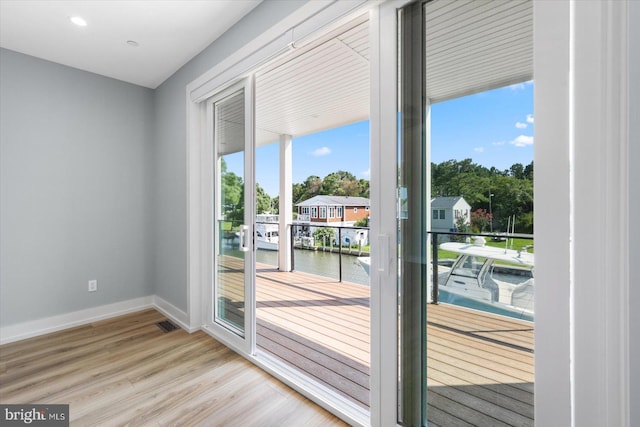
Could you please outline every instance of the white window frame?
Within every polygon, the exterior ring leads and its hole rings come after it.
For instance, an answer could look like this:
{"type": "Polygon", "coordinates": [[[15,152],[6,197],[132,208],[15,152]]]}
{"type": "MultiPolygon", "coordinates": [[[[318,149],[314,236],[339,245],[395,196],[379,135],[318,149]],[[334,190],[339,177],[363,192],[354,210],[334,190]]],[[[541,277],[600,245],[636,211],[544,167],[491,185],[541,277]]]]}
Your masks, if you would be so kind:
{"type": "Polygon", "coordinates": [[[319,209],[319,218],[322,219],[326,219],[327,217],[327,207],[325,206],[320,206],[319,209]]]}
{"type": "Polygon", "coordinates": [[[314,206],[312,206],[311,209],[311,218],[318,218],[318,207],[314,206]]]}
{"type": "Polygon", "coordinates": [[[328,218],[335,218],[335,210],[336,210],[334,206],[330,206],[328,212],[328,218]]]}
{"type": "Polygon", "coordinates": [[[337,216],[335,217],[342,219],[343,215],[343,208],[342,206],[338,206],[336,209],[336,212],[337,216]]]}

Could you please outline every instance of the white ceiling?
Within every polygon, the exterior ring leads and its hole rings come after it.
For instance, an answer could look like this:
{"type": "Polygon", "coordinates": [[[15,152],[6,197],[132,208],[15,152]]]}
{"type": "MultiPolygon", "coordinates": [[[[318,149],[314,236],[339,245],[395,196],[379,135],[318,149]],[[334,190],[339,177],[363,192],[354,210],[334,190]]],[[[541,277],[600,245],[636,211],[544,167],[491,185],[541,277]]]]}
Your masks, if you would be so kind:
{"type": "Polygon", "coordinates": [[[259,4],[263,0],[155,0],[76,0],[68,1],[46,0],[0,0],[0,47],[8,49],[87,71],[150,88],[156,88],[176,71],[205,48],[259,4]],[[69,18],[76,15],[83,17],[89,24],[85,27],[78,27],[70,22],[69,18]],[[134,48],[126,43],[131,39],[140,45],[134,48]]]}

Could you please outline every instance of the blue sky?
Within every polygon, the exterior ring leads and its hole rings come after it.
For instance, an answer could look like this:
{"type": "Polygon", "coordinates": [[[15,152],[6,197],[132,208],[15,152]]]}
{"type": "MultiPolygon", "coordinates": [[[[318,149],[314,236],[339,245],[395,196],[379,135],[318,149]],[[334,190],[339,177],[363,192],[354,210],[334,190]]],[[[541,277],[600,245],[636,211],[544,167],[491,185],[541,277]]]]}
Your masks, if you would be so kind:
{"type": "MultiPolygon", "coordinates": [[[[533,82],[527,82],[432,105],[432,130],[431,161],[437,163],[451,159],[461,160],[469,157],[476,163],[489,167],[494,166],[499,169],[507,169],[514,163],[529,164],[533,159],[533,82]]],[[[293,139],[293,183],[303,182],[309,175],[316,175],[322,178],[333,171],[347,170],[359,178],[369,179],[369,121],[353,124],[293,139]]],[[[278,195],[278,166],[279,162],[278,143],[261,147],[256,150],[256,181],[272,196],[278,195]]],[[[241,156],[232,154],[227,160],[229,170],[239,173],[241,156]]]]}

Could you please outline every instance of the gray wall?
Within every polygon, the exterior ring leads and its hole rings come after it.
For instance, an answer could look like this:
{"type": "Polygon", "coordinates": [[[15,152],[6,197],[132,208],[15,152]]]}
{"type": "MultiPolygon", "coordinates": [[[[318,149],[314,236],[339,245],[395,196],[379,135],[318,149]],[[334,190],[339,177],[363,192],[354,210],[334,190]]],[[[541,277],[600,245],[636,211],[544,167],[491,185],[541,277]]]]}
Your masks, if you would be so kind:
{"type": "Polygon", "coordinates": [[[631,426],[640,426],[640,373],[640,314],[640,270],[637,265],[640,255],[640,224],[638,220],[640,213],[640,169],[638,165],[640,161],[640,28],[637,24],[640,20],[640,2],[632,1],[629,5],[630,14],[629,23],[631,41],[629,46],[630,58],[630,72],[629,76],[630,88],[630,128],[629,179],[630,185],[629,204],[630,236],[629,265],[630,271],[629,326],[631,336],[629,362],[630,366],[631,392],[630,400],[631,404],[631,426]]]}
{"type": "Polygon", "coordinates": [[[155,294],[185,311],[187,310],[187,207],[186,178],[186,86],[192,81],[305,3],[285,0],[263,2],[238,23],[161,85],[156,91],[156,138],[154,150],[154,172],[155,192],[153,197],[154,217],[154,276],[155,294]]]}
{"type": "Polygon", "coordinates": [[[152,149],[154,91],[2,49],[0,56],[0,325],[4,326],[153,294],[148,253],[152,211],[150,207],[150,154],[152,149]],[[98,292],[87,292],[88,279],[98,279],[98,292]]]}

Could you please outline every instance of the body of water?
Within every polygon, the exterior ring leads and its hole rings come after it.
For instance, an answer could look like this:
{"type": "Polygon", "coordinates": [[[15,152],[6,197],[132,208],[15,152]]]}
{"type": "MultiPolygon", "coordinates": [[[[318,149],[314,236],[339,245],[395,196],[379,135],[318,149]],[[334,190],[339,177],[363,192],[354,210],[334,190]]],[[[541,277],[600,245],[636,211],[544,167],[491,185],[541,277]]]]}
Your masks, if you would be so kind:
{"type": "MultiPolygon", "coordinates": [[[[294,257],[295,255],[294,270],[332,278],[338,281],[339,275],[339,254],[333,253],[300,249],[295,249],[294,257]]],[[[369,277],[357,260],[357,256],[342,254],[342,280],[353,283],[369,286],[369,277]]],[[[277,267],[278,261],[277,262],[278,251],[256,250],[256,262],[267,264],[277,267]]]]}

